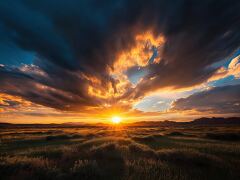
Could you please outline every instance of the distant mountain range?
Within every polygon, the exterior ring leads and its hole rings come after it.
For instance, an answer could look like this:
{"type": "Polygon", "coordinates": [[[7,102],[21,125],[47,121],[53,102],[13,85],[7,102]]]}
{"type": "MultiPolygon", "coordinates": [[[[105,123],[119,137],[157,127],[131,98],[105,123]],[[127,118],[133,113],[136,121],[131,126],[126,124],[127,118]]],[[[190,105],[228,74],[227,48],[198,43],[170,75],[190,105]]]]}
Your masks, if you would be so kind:
{"type": "Polygon", "coordinates": [[[207,118],[203,117],[203,118],[196,119],[190,122],[190,123],[195,124],[240,124],[240,117],[236,117],[224,118],[217,118],[215,117],[211,118],[207,118]]]}
{"type": "Polygon", "coordinates": [[[240,117],[232,117],[228,118],[216,117],[209,118],[203,117],[202,118],[196,119],[192,121],[187,122],[183,122],[169,121],[168,120],[164,121],[142,121],[129,124],[131,126],[174,126],[191,125],[240,125],[240,117]]]}
{"type": "MultiPolygon", "coordinates": [[[[132,127],[149,126],[147,127],[162,126],[179,126],[198,125],[240,125],[240,117],[228,117],[230,118],[214,117],[210,118],[202,117],[203,118],[196,119],[192,121],[187,122],[183,122],[169,121],[168,120],[164,121],[142,121],[131,123],[125,123],[121,125],[132,127]]],[[[107,124],[102,123],[90,124],[79,122],[67,122],[69,123],[57,124],[52,123],[50,124],[18,124],[4,123],[0,123],[0,128],[3,127],[34,127],[43,127],[41,128],[48,127],[92,127],[107,126],[107,124]]]]}

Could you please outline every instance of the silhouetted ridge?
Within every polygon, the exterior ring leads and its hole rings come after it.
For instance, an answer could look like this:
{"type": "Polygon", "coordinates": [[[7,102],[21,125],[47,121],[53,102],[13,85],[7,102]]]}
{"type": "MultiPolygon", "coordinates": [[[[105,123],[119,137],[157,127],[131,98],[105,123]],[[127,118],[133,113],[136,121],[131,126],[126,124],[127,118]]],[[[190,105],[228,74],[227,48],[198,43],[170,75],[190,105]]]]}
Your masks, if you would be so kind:
{"type": "MultiPolygon", "coordinates": [[[[210,118],[202,117],[203,118],[196,119],[192,121],[188,122],[180,122],[165,120],[167,121],[142,121],[131,123],[122,124],[123,126],[144,127],[164,126],[178,126],[197,125],[240,125],[240,117],[228,117],[230,118],[214,117],[210,118]]],[[[66,122],[68,123],[58,124],[53,124],[55,123],[49,124],[18,124],[4,123],[0,123],[0,127],[28,127],[30,128],[34,126],[35,127],[43,128],[44,127],[63,127],[61,128],[68,127],[95,127],[108,126],[107,124],[103,123],[99,123],[91,124],[79,122],[66,122]]]]}
{"type": "Polygon", "coordinates": [[[208,118],[203,117],[203,118],[196,119],[190,122],[192,124],[200,124],[198,125],[205,124],[240,124],[240,117],[236,117],[224,118],[218,117],[220,118],[216,117],[208,118]]]}

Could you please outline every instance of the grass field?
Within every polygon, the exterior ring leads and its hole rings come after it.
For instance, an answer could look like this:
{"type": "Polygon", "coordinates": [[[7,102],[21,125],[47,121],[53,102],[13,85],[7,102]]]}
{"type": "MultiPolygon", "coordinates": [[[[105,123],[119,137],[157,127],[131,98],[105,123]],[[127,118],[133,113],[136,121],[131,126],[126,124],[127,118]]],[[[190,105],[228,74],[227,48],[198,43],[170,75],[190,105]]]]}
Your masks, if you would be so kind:
{"type": "Polygon", "coordinates": [[[84,179],[121,179],[125,180],[135,179],[139,180],[144,179],[152,180],[157,179],[169,180],[200,179],[198,180],[209,179],[223,180],[230,179],[240,179],[240,126],[199,126],[155,127],[147,127],[121,126],[115,126],[63,127],[17,127],[1,128],[0,135],[1,140],[0,149],[0,179],[84,179]]]}

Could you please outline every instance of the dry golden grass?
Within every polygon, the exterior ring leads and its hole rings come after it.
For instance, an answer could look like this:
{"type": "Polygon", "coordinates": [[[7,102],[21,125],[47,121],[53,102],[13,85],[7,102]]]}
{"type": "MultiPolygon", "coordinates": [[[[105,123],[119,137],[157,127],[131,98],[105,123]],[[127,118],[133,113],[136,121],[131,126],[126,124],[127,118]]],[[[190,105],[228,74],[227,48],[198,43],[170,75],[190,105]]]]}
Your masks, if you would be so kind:
{"type": "Polygon", "coordinates": [[[1,142],[0,147],[0,169],[1,179],[108,179],[121,179],[125,180],[136,179],[147,179],[151,180],[158,179],[178,179],[182,180],[193,179],[240,179],[240,142],[238,138],[240,131],[240,127],[212,127],[122,127],[112,127],[59,128],[30,128],[2,129],[0,133],[1,142]]]}

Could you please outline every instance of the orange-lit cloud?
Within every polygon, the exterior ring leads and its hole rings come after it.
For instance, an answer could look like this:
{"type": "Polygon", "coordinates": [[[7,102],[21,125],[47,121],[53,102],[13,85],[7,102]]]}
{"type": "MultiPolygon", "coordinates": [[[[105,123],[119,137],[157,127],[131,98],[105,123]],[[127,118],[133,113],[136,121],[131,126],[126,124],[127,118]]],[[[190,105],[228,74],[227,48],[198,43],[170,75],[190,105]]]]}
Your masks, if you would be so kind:
{"type": "MultiPolygon", "coordinates": [[[[239,56],[232,60],[227,69],[222,62],[238,52],[240,41],[239,35],[240,27],[236,21],[239,17],[238,2],[222,3],[214,0],[211,4],[206,1],[192,2],[188,5],[184,1],[176,3],[171,1],[154,0],[134,2],[124,0],[99,3],[85,3],[78,1],[67,2],[57,1],[58,7],[47,5],[45,1],[34,3],[27,1],[17,1],[14,5],[15,10],[6,2],[2,2],[0,8],[1,14],[0,18],[1,24],[0,36],[2,40],[0,45],[13,45],[16,51],[21,51],[24,55],[23,60],[10,60],[8,56],[5,60],[5,53],[11,56],[15,50],[0,54],[0,89],[1,97],[0,102],[1,115],[1,119],[6,120],[6,116],[20,114],[25,117],[37,115],[46,117],[50,119],[54,116],[60,119],[69,118],[79,119],[92,118],[106,118],[115,114],[120,114],[125,117],[148,117],[165,116],[160,112],[144,112],[135,110],[133,106],[146,96],[163,92],[194,91],[197,87],[201,91],[207,89],[209,83],[230,76],[234,76],[235,80],[239,78],[239,56]],[[29,54],[33,57],[29,60],[29,54]]],[[[170,117],[169,112],[164,112],[170,117]]]]}
{"type": "Polygon", "coordinates": [[[208,81],[215,81],[232,75],[233,76],[236,78],[240,78],[240,55],[238,55],[238,56],[232,59],[227,68],[223,67],[220,67],[213,76],[208,79],[208,81]]]}
{"type": "Polygon", "coordinates": [[[119,53],[119,54],[114,64],[114,69],[111,73],[111,74],[116,75],[121,74],[125,71],[131,67],[136,66],[143,67],[148,65],[149,64],[149,60],[153,54],[153,52],[152,48],[155,47],[159,51],[154,63],[158,63],[160,61],[161,57],[161,49],[163,46],[165,42],[165,40],[164,36],[160,34],[156,38],[154,35],[149,29],[148,31],[138,34],[135,37],[135,42],[134,46],[129,49],[119,53]]]}

